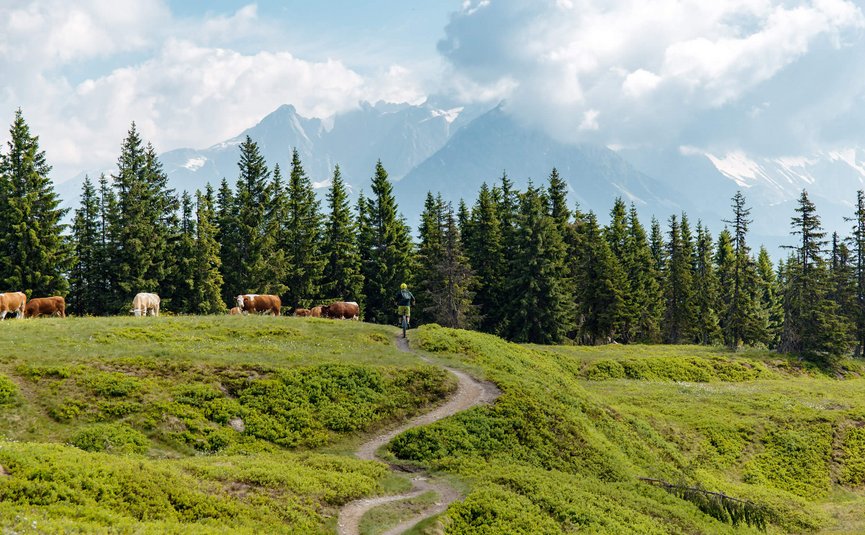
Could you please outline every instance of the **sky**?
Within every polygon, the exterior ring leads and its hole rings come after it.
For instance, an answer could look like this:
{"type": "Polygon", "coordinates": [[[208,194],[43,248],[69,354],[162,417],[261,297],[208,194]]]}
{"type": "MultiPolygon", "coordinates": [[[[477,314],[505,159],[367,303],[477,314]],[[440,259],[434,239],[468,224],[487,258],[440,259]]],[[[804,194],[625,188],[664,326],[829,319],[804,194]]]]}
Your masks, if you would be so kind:
{"type": "Polygon", "coordinates": [[[304,116],[327,117],[356,107],[360,101],[419,102],[436,95],[457,103],[505,101],[505,108],[521,120],[566,141],[590,141],[617,148],[660,145],[720,153],[737,150],[764,156],[796,156],[839,147],[865,146],[865,17],[861,0],[532,0],[482,0],[262,1],[258,2],[138,0],[0,0],[0,141],[8,138],[7,128],[19,107],[47,155],[57,181],[115,162],[132,120],[160,152],[182,147],[203,148],[237,135],[280,105],[293,104],[304,116]]]}

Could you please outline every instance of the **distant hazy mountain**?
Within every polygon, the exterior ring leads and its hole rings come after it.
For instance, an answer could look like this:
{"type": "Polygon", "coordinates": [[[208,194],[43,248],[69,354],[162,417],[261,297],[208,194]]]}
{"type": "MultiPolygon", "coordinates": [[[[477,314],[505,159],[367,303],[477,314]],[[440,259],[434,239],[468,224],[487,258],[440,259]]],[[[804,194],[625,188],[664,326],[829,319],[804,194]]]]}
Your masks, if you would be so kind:
{"type": "Polygon", "coordinates": [[[641,213],[648,217],[655,213],[662,217],[682,209],[676,192],[663,183],[637,170],[613,151],[596,145],[569,145],[557,142],[542,132],[519,125],[500,107],[496,107],[460,130],[438,151],[408,173],[394,188],[401,208],[410,221],[421,211],[427,191],[441,192],[444,198],[456,203],[462,198],[471,206],[482,183],[498,184],[504,171],[518,187],[524,188],[530,179],[537,185],[545,185],[553,166],[567,182],[572,203],[579,202],[583,211],[594,210],[604,220],[616,197],[621,196],[628,203],[633,202],[641,213]]]}
{"type": "Polygon", "coordinates": [[[455,130],[467,121],[463,116],[463,108],[439,109],[428,103],[419,106],[363,103],[357,110],[338,115],[327,124],[319,119],[308,119],[299,115],[293,106],[284,105],[264,118],[260,123],[231,139],[203,150],[179,149],[160,155],[165,169],[178,189],[193,189],[202,187],[208,182],[216,184],[225,176],[233,186],[238,174],[239,146],[247,136],[256,141],[270,167],[279,164],[285,176],[289,173],[292,149],[297,147],[306,172],[316,184],[327,184],[335,165],[339,164],[343,176],[351,186],[362,185],[371,177],[377,160],[382,159],[393,179],[398,179],[441,147],[455,130]]]}

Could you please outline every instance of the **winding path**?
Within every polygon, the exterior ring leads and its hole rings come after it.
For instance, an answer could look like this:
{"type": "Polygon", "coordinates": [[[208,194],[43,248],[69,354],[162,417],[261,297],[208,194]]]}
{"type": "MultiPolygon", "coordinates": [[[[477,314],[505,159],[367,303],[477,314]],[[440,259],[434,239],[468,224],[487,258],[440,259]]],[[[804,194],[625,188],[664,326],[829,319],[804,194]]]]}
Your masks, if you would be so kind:
{"type": "MultiPolygon", "coordinates": [[[[359,525],[364,514],[371,509],[385,504],[414,498],[431,490],[436,492],[438,499],[435,504],[420,513],[416,516],[388,530],[385,535],[394,535],[402,533],[423,520],[442,512],[454,501],[460,498],[460,493],[443,481],[430,479],[424,472],[418,472],[412,479],[412,489],[406,493],[358,500],[345,504],[340,511],[338,519],[337,530],[340,535],[359,535],[359,525]]],[[[427,425],[462,411],[481,404],[492,403],[501,393],[493,383],[479,381],[461,371],[448,367],[442,367],[457,378],[458,384],[455,394],[443,405],[429,412],[411,419],[405,424],[374,437],[360,445],[354,454],[359,458],[366,460],[382,460],[376,456],[377,450],[405,431],[415,427],[427,425]]],[[[397,346],[401,351],[412,352],[406,339],[397,337],[397,346]]],[[[431,363],[429,359],[419,354],[418,357],[426,362],[431,363]]],[[[391,470],[398,471],[398,467],[391,465],[391,470]]]]}

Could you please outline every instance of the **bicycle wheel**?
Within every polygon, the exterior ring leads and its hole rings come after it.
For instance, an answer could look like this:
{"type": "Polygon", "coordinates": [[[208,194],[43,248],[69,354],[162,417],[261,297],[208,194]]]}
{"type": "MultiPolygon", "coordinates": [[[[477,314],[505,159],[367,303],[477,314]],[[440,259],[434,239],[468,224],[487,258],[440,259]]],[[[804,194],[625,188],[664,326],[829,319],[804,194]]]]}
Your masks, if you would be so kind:
{"type": "Polygon", "coordinates": [[[405,338],[406,337],[407,323],[407,319],[405,315],[403,315],[402,318],[402,323],[401,321],[403,337],[405,338]]]}

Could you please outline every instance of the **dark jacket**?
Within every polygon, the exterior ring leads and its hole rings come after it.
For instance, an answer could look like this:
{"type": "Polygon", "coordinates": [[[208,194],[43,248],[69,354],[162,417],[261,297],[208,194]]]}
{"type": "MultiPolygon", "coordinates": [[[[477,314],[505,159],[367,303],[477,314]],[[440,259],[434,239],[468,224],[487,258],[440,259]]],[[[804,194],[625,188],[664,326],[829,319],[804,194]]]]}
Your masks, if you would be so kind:
{"type": "Polygon", "coordinates": [[[399,306],[411,306],[415,299],[413,295],[409,290],[405,289],[405,290],[402,289],[397,292],[396,297],[397,302],[399,306]]]}

